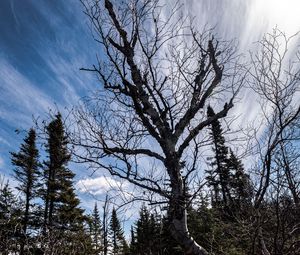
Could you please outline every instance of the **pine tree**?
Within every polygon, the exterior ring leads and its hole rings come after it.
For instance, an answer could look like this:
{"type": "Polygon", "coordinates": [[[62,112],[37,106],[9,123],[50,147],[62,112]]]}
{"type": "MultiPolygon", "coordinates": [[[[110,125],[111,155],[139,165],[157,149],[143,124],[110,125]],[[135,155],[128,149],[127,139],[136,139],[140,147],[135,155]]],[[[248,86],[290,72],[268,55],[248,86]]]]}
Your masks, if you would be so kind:
{"type": "Polygon", "coordinates": [[[19,186],[17,188],[24,196],[24,204],[22,224],[22,231],[24,236],[23,241],[21,244],[21,249],[20,254],[24,254],[24,242],[26,238],[28,226],[32,226],[32,216],[30,211],[32,206],[33,206],[32,201],[36,196],[37,192],[37,189],[39,185],[38,180],[39,174],[40,176],[39,169],[40,164],[38,160],[39,154],[38,150],[36,146],[36,134],[34,129],[30,129],[27,136],[24,140],[24,144],[21,144],[20,151],[17,153],[11,152],[12,159],[11,160],[13,165],[15,166],[14,173],[15,179],[19,182],[19,186]]]}
{"type": "Polygon", "coordinates": [[[101,223],[99,211],[96,202],[94,208],[92,215],[90,217],[90,233],[92,241],[93,246],[93,250],[94,248],[96,254],[98,254],[103,250],[103,246],[102,242],[103,238],[102,233],[102,225],[101,223]]]}
{"type": "Polygon", "coordinates": [[[121,227],[120,222],[117,216],[116,211],[113,207],[110,223],[110,233],[112,248],[112,254],[115,255],[125,255],[128,251],[128,246],[124,237],[124,233],[121,227]]]}
{"type": "Polygon", "coordinates": [[[231,173],[232,171],[232,179],[231,184],[235,203],[238,208],[236,209],[241,209],[241,206],[250,204],[253,193],[250,177],[248,174],[246,174],[242,163],[235,155],[231,149],[228,161],[228,168],[231,173]]]}
{"type": "Polygon", "coordinates": [[[75,174],[68,168],[68,164],[71,158],[68,148],[68,140],[66,136],[61,114],[59,112],[46,128],[47,141],[46,148],[48,155],[48,159],[45,163],[44,178],[45,182],[44,186],[41,190],[44,200],[44,216],[43,233],[45,241],[44,247],[48,247],[50,254],[55,249],[59,251],[59,254],[72,254],[76,251],[76,254],[85,254],[87,251],[77,248],[83,246],[90,251],[91,245],[91,241],[87,232],[84,226],[85,219],[84,210],[79,207],[80,201],[76,196],[73,181],[75,174]]]}
{"type": "Polygon", "coordinates": [[[53,120],[49,124],[46,128],[47,138],[46,150],[48,153],[48,160],[49,161],[45,162],[46,167],[45,172],[46,188],[44,193],[45,195],[44,225],[44,228],[52,228],[53,222],[55,216],[54,212],[57,206],[59,200],[61,183],[58,177],[68,163],[70,159],[70,155],[67,149],[67,140],[64,133],[64,129],[60,114],[57,114],[53,120]]]}
{"type": "Polygon", "coordinates": [[[183,255],[184,253],[184,252],[177,242],[172,236],[169,228],[170,224],[170,220],[166,217],[163,217],[162,220],[162,225],[161,238],[160,236],[161,242],[161,254],[168,255],[183,255]]]}
{"type": "MultiPolygon", "coordinates": [[[[60,229],[65,231],[67,230],[72,231],[76,231],[82,228],[84,218],[83,214],[84,210],[79,207],[80,201],[75,194],[75,190],[73,186],[73,181],[66,179],[63,181],[61,177],[61,184],[62,184],[58,200],[57,208],[55,212],[55,225],[60,229]]],[[[63,175],[67,178],[66,175],[63,175]]]]}
{"type": "Polygon", "coordinates": [[[14,252],[17,252],[16,249],[18,241],[21,231],[21,206],[19,202],[13,193],[10,187],[8,182],[4,183],[4,178],[0,184],[0,248],[1,254],[5,255],[10,254],[14,252]]]}
{"type": "Polygon", "coordinates": [[[140,213],[139,218],[136,224],[136,253],[137,255],[144,254],[150,254],[151,248],[150,241],[153,237],[152,236],[150,224],[150,214],[146,207],[142,206],[141,210],[140,208],[140,213]]]}
{"type": "Polygon", "coordinates": [[[43,191],[45,199],[44,220],[44,233],[47,228],[51,229],[54,227],[57,229],[75,231],[79,228],[82,228],[83,216],[83,210],[79,206],[80,202],[75,193],[73,185],[73,179],[75,175],[67,166],[71,158],[71,156],[67,148],[68,142],[65,132],[61,114],[59,112],[46,128],[47,132],[47,141],[46,150],[48,153],[48,161],[44,164],[46,165],[45,174],[46,186],[43,191]]]}
{"type": "MultiPolygon", "coordinates": [[[[141,248],[141,249],[149,249],[149,246],[146,245],[146,243],[149,239],[150,225],[150,214],[146,207],[145,208],[144,204],[140,210],[140,217],[137,222],[136,233],[137,231],[137,241],[141,248]]],[[[147,250],[143,250],[145,251],[147,250]]]]}
{"type": "Polygon", "coordinates": [[[136,238],[136,237],[133,226],[131,226],[131,233],[130,248],[130,254],[134,255],[132,254],[136,255],[136,249],[137,251],[136,243],[137,245],[136,238]]]}
{"type": "Polygon", "coordinates": [[[155,215],[150,213],[147,208],[143,205],[140,210],[140,215],[138,220],[136,224],[136,233],[135,237],[136,241],[135,246],[135,253],[133,254],[158,254],[160,250],[160,223],[155,215]]]}
{"type": "MultiPolygon", "coordinates": [[[[213,171],[207,171],[209,174],[208,178],[209,185],[213,187],[214,195],[214,201],[217,202],[219,198],[223,206],[227,209],[232,212],[241,209],[241,205],[250,204],[252,195],[252,187],[249,175],[246,174],[242,163],[235,155],[232,150],[228,148],[225,144],[225,139],[222,133],[223,132],[219,121],[214,121],[211,126],[211,135],[213,142],[214,159],[215,159],[212,163],[213,171]],[[220,199],[218,192],[221,191],[222,195],[222,199],[220,199]]],[[[208,116],[213,116],[214,112],[212,108],[208,106],[208,116]]]]}
{"type": "MultiPolygon", "coordinates": [[[[228,163],[228,149],[225,144],[225,139],[222,133],[223,131],[219,120],[215,120],[211,125],[211,130],[210,134],[212,138],[213,144],[214,158],[215,160],[211,163],[213,170],[207,171],[209,175],[207,178],[209,185],[213,187],[214,197],[214,203],[218,204],[222,203],[227,208],[232,199],[230,190],[229,185],[230,187],[230,180],[231,176],[227,165],[228,163]]],[[[207,116],[210,117],[214,116],[215,114],[212,108],[209,106],[207,110],[207,116]]]]}
{"type": "Polygon", "coordinates": [[[156,211],[155,213],[151,213],[150,218],[150,228],[151,236],[152,236],[150,244],[152,248],[151,249],[152,254],[161,254],[161,230],[162,228],[161,215],[159,215],[156,211]]]}

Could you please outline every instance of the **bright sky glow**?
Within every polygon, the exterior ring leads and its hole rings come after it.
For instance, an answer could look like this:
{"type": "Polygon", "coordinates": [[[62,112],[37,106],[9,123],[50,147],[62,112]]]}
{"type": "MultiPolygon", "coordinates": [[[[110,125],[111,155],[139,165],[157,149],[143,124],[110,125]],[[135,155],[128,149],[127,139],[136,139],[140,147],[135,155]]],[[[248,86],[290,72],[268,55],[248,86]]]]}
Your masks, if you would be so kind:
{"type": "Polygon", "coordinates": [[[261,18],[257,19],[257,17],[267,17],[269,23],[268,27],[269,29],[276,25],[277,25],[284,31],[288,34],[292,34],[298,32],[300,28],[300,17],[299,13],[300,7],[300,1],[296,0],[284,0],[286,1],[278,0],[255,0],[251,8],[253,21],[256,17],[258,26],[261,18]]]}

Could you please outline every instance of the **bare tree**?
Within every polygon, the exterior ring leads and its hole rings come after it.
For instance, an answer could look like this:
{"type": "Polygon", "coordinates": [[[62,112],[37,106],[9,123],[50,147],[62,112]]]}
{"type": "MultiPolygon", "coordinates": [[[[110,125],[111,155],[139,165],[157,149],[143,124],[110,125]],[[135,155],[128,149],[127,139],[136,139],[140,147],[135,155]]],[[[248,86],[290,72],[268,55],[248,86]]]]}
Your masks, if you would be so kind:
{"type": "MultiPolygon", "coordinates": [[[[264,240],[263,228],[264,214],[263,205],[265,201],[274,201],[277,205],[277,216],[280,209],[280,202],[277,202],[286,194],[291,194],[295,204],[299,205],[299,189],[297,172],[295,163],[299,161],[299,153],[297,148],[300,137],[299,127],[300,121],[299,84],[300,80],[299,51],[290,52],[288,49],[296,35],[288,38],[283,32],[275,28],[272,33],[266,34],[259,43],[259,51],[251,56],[252,63],[249,80],[249,84],[258,96],[258,101],[261,107],[257,122],[261,119],[262,125],[259,130],[255,130],[256,152],[259,156],[256,167],[259,179],[254,202],[254,207],[256,212],[257,226],[262,252],[264,254],[270,254],[264,240]],[[268,192],[274,196],[274,198],[270,197],[268,192]]],[[[276,243],[271,245],[276,248],[276,243]]]]}
{"type": "MultiPolygon", "coordinates": [[[[163,202],[167,202],[171,233],[187,254],[201,255],[208,254],[201,246],[194,241],[187,228],[187,205],[190,201],[186,191],[192,175],[197,171],[197,160],[199,160],[199,148],[207,143],[206,128],[214,121],[225,117],[233,105],[234,98],[244,79],[232,42],[222,42],[214,39],[210,31],[198,32],[180,13],[181,6],[177,4],[171,8],[164,6],[159,0],[105,1],[86,0],[82,2],[91,24],[94,37],[101,47],[99,52],[97,65],[83,69],[96,73],[102,85],[94,95],[85,100],[84,104],[75,114],[78,125],[73,134],[73,143],[78,146],[77,156],[83,162],[89,162],[95,169],[105,169],[112,175],[126,180],[152,194],[155,199],[159,196],[163,202]],[[214,116],[206,117],[206,107],[211,104],[217,111],[214,116]]],[[[193,191],[198,191],[197,187],[189,187],[193,191]]]]}

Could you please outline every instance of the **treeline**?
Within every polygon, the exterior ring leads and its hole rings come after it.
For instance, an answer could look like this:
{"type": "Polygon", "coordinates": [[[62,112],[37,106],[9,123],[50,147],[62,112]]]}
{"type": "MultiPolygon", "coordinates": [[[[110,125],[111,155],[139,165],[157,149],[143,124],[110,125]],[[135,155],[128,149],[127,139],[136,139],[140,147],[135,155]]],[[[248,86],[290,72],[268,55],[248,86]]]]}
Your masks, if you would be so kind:
{"type": "Polygon", "coordinates": [[[80,201],[76,195],[73,183],[74,173],[68,168],[68,164],[71,158],[64,126],[61,115],[57,114],[48,124],[45,128],[45,133],[46,137],[44,146],[47,156],[44,161],[40,161],[40,154],[37,144],[37,135],[35,129],[30,129],[28,133],[20,147],[19,152],[11,152],[11,162],[14,167],[13,171],[13,175],[17,182],[18,198],[15,194],[9,184],[2,181],[0,193],[0,248],[1,254],[74,254],[74,251],[80,246],[88,247],[90,245],[88,236],[85,227],[87,220],[84,210],[79,207],[80,201]]]}
{"type": "MultiPolygon", "coordinates": [[[[131,228],[130,236],[126,238],[116,211],[113,207],[110,215],[105,209],[101,215],[96,203],[92,214],[87,214],[80,207],[80,200],[76,195],[73,183],[74,174],[68,167],[71,156],[68,146],[68,140],[61,115],[57,114],[48,124],[45,129],[46,141],[44,145],[47,157],[45,161],[40,161],[40,153],[37,147],[37,136],[34,129],[30,129],[18,152],[11,153],[11,160],[14,167],[13,174],[18,183],[17,189],[20,195],[16,196],[9,184],[2,181],[0,192],[0,254],[68,254],[141,255],[184,254],[180,247],[171,236],[167,214],[144,205],[140,208],[139,218],[131,228]]],[[[207,185],[193,199],[193,203],[188,203],[188,222],[191,235],[211,254],[230,254],[234,255],[251,254],[260,254],[261,246],[259,240],[263,236],[264,243],[272,254],[300,254],[300,216],[299,203],[287,192],[281,193],[275,198],[271,195],[263,203],[264,210],[260,211],[260,215],[256,214],[254,199],[254,186],[241,161],[237,157],[231,148],[227,145],[220,122],[216,120],[210,127],[210,134],[213,154],[209,161],[210,168],[206,172],[207,185]]],[[[212,117],[215,113],[209,106],[207,114],[212,117]]],[[[189,192],[186,188],[186,199],[191,199],[189,192]]]]}

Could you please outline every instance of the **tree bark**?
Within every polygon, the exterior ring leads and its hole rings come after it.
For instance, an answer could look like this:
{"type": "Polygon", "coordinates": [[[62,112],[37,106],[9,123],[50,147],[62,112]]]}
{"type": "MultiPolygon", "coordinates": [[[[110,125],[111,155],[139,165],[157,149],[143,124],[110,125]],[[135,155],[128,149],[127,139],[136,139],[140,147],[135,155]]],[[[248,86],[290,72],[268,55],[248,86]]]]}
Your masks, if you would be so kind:
{"type": "Polygon", "coordinates": [[[174,217],[171,222],[170,229],[171,233],[173,237],[181,246],[184,249],[185,255],[208,255],[208,252],[202,247],[193,239],[189,233],[187,225],[187,214],[186,209],[182,209],[184,210],[180,210],[179,214],[181,214],[178,218],[174,217]]]}
{"type": "Polygon", "coordinates": [[[185,255],[208,255],[208,252],[195,241],[190,234],[188,230],[187,221],[187,200],[184,187],[184,181],[180,173],[180,165],[179,160],[176,156],[176,153],[172,153],[172,155],[166,163],[167,169],[170,176],[171,185],[172,191],[171,190],[172,196],[170,200],[170,205],[168,213],[170,220],[170,224],[169,228],[172,236],[184,250],[185,255]]]}

